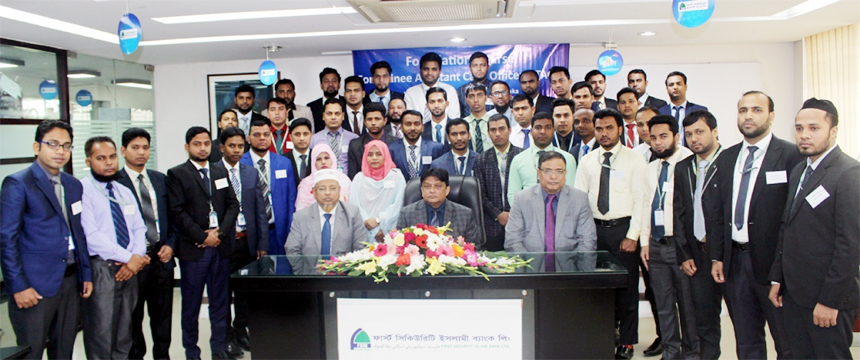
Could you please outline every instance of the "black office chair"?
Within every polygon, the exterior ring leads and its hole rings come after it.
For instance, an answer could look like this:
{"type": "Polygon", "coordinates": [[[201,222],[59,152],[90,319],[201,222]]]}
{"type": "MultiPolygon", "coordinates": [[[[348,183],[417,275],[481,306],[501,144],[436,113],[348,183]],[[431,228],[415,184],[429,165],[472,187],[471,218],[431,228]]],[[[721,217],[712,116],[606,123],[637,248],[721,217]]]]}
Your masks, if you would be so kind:
{"type": "MultiPolygon", "coordinates": [[[[454,202],[472,209],[474,215],[478,222],[479,239],[473,240],[481,249],[486,243],[486,236],[484,230],[484,219],[482,203],[482,193],[477,178],[469,176],[451,175],[449,178],[449,185],[451,189],[446,199],[454,202]]],[[[404,206],[422,200],[420,178],[414,178],[407,183],[404,198],[404,206]]]]}

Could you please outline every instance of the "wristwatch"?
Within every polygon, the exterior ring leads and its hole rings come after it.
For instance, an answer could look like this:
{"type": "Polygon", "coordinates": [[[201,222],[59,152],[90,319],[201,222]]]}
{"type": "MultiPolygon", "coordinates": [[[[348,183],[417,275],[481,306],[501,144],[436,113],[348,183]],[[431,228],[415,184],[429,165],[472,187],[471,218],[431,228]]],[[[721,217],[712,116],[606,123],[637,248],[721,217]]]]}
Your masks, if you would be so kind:
{"type": "Polygon", "coordinates": [[[375,220],[378,224],[379,223],[381,222],[381,219],[378,217],[376,217],[375,220]]]}

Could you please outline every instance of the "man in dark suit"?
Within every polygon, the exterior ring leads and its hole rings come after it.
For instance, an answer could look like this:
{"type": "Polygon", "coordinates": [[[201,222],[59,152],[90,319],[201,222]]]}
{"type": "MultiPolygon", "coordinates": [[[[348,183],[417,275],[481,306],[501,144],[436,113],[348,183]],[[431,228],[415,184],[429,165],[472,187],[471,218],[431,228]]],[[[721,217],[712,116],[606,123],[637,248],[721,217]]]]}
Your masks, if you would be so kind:
{"type": "Polygon", "coordinates": [[[209,315],[212,328],[210,343],[213,359],[232,359],[226,352],[227,317],[230,310],[228,289],[229,273],[229,260],[232,254],[234,228],[239,210],[239,203],[228,179],[228,174],[225,167],[207,162],[211,145],[208,131],[201,127],[191,127],[186,134],[186,150],[189,156],[189,161],[168,170],[167,176],[168,202],[178,233],[178,256],[180,260],[182,307],[182,322],[183,345],[188,359],[200,359],[200,350],[197,345],[198,335],[198,318],[205,285],[209,301],[209,315]]]}
{"type": "Polygon", "coordinates": [[[720,322],[721,302],[722,292],[709,273],[710,261],[708,250],[706,221],[714,217],[713,210],[717,199],[713,198],[712,184],[717,168],[715,162],[721,150],[717,137],[717,120],[711,113],[703,111],[689,113],[683,122],[692,153],[696,154],[678,162],[675,168],[673,215],[674,236],[677,247],[678,264],[689,278],[701,359],[718,359],[721,353],[720,342],[721,337],[720,322]]]}
{"type": "MultiPolygon", "coordinates": [[[[338,95],[340,88],[340,84],[341,78],[339,73],[333,68],[325,67],[319,75],[320,81],[320,87],[324,92],[323,96],[307,104],[310,108],[313,115],[314,129],[318,133],[326,128],[325,122],[323,118],[325,100],[330,99],[336,99],[342,105],[343,113],[346,113],[346,106],[344,98],[338,95]]],[[[345,127],[346,129],[351,131],[351,127],[345,127]]]]}
{"type": "Polygon", "coordinates": [[[260,119],[267,119],[266,117],[253,111],[253,109],[255,102],[255,92],[254,88],[247,84],[243,84],[236,88],[234,97],[234,101],[236,108],[238,127],[247,132],[252,121],[260,119]]]}
{"type": "Polygon", "coordinates": [[[446,135],[451,146],[451,150],[446,152],[431,163],[431,168],[445,169],[450,174],[469,176],[473,176],[473,169],[478,153],[470,150],[469,145],[471,139],[471,135],[469,131],[469,125],[464,119],[453,119],[446,124],[446,135]]]}
{"type": "Polygon", "coordinates": [[[361,167],[364,150],[364,146],[372,140],[380,140],[386,143],[398,140],[384,131],[387,123],[385,115],[385,107],[380,103],[376,102],[365,105],[363,114],[365,131],[357,138],[350,141],[348,151],[348,176],[352,179],[361,171],[361,167]]]}
{"type": "Polygon", "coordinates": [[[766,321],[771,332],[779,358],[791,356],[785,336],[781,310],[775,309],[767,298],[770,287],[768,275],[774,260],[782,214],[788,195],[787,172],[802,160],[795,146],[772,135],[770,128],[775,116],[772,99],[762,92],[752,91],[744,94],[738,104],[738,127],[744,137],[744,141],[723,151],[716,163],[718,170],[713,184],[716,198],[713,224],[707,224],[709,252],[712,262],[711,274],[717,283],[726,283],[725,297],[732,318],[737,344],[738,357],[742,359],[760,359],[766,357],[764,326],[766,321]]]}
{"type": "Polygon", "coordinates": [[[18,346],[30,346],[30,352],[24,355],[26,359],[41,359],[46,348],[50,359],[72,358],[77,330],[81,302],[78,297],[89,298],[93,289],[87,244],[81,223],[82,197],[82,184],[72,176],[61,171],[70,159],[73,139],[72,128],[65,122],[48,120],[38,125],[32,148],[36,159],[30,167],[5,178],[0,193],[0,258],[6,292],[14,296],[9,301],[9,320],[15,333],[18,346]]]}
{"type": "Polygon", "coordinates": [[[413,178],[418,178],[425,168],[429,168],[433,160],[443,155],[443,145],[426,139],[421,139],[421,134],[424,127],[422,114],[416,110],[406,110],[402,116],[402,127],[404,138],[401,140],[396,140],[388,143],[393,162],[403,174],[406,182],[413,178]]]}
{"type": "MultiPolygon", "coordinates": [[[[690,102],[686,99],[687,83],[687,79],[686,75],[678,71],[673,71],[667,76],[666,83],[667,91],[670,97],[671,103],[665,105],[659,108],[660,114],[674,116],[679,125],[682,126],[682,122],[686,114],[690,113],[697,110],[708,110],[706,107],[690,102]]],[[[680,144],[687,146],[686,139],[682,133],[680,144]]]]}
{"type": "MultiPolygon", "coordinates": [[[[452,231],[450,235],[455,239],[459,236],[463,236],[466,241],[475,243],[479,238],[479,233],[476,226],[477,221],[472,210],[464,206],[451,201],[446,198],[450,191],[448,172],[443,169],[430,169],[421,173],[421,191],[423,200],[404,206],[401,211],[397,226],[398,229],[416,225],[420,223],[433,226],[444,226],[450,222],[452,231]]],[[[476,242],[476,246],[480,247],[482,244],[476,242]]]]}
{"type": "Polygon", "coordinates": [[[224,130],[230,127],[234,127],[238,126],[238,119],[236,111],[232,109],[226,109],[221,112],[217,125],[218,127],[218,138],[212,140],[212,148],[210,156],[210,161],[219,161],[222,156],[220,149],[220,133],[224,130]]]}
{"type": "Polygon", "coordinates": [[[505,237],[505,227],[508,221],[510,205],[507,199],[507,191],[508,175],[513,158],[523,150],[511,144],[509,140],[511,130],[509,119],[498,113],[490,117],[488,124],[488,132],[493,142],[494,147],[477,156],[475,163],[473,173],[478,180],[483,197],[484,223],[487,240],[486,249],[492,251],[504,251],[505,237]]]}
{"type": "Polygon", "coordinates": [[[598,105],[598,110],[608,108],[617,109],[617,100],[604,97],[606,88],[605,75],[599,70],[595,69],[590,71],[586,74],[584,80],[593,88],[594,103],[598,105]]]}
{"type": "Polygon", "coordinates": [[[541,112],[552,113],[552,103],[553,99],[541,94],[540,89],[540,81],[538,73],[534,70],[526,70],[521,73],[519,79],[520,87],[523,94],[531,98],[531,105],[533,103],[534,113],[541,112]]]}
{"type": "Polygon", "coordinates": [[[570,151],[571,155],[575,158],[577,167],[582,157],[589,152],[595,149],[595,147],[600,145],[596,142],[594,123],[593,119],[595,112],[590,109],[580,109],[573,113],[573,131],[581,138],[581,142],[573,147],[570,151]]]}
{"type": "Polygon", "coordinates": [[[146,225],[147,248],[146,253],[152,260],[137,273],[138,289],[138,301],[132,313],[132,345],[128,358],[141,360],[146,353],[146,344],[143,333],[144,305],[148,308],[151,334],[153,340],[152,355],[153,359],[168,359],[171,339],[173,296],[173,285],[175,262],[173,257],[176,246],[176,230],[171,225],[165,174],[144,168],[150,157],[150,142],[151,136],[146,130],[139,128],[130,128],[123,132],[121,142],[121,153],[125,160],[125,167],[119,174],[117,182],[131,189],[139,206],[139,211],[146,225]]]}
{"type": "Polygon", "coordinates": [[[364,103],[377,102],[382,103],[387,113],[389,108],[389,104],[392,99],[404,99],[404,93],[394,91],[389,88],[391,79],[392,69],[390,65],[386,60],[373,63],[370,69],[371,79],[374,87],[373,91],[367,93],[364,99],[364,103]]]}
{"type": "Polygon", "coordinates": [[[795,120],[797,147],[801,154],[807,157],[806,161],[795,166],[791,173],[788,197],[777,247],[776,257],[768,278],[773,282],[769,296],[775,307],[783,309],[788,341],[792,356],[802,358],[851,359],[850,348],[853,336],[852,330],[860,302],[860,277],[857,272],[860,265],[860,192],[860,163],[842,152],[836,144],[838,117],[837,109],[830,101],[811,98],[804,103],[795,120]]]}
{"type": "Polygon", "coordinates": [[[650,96],[647,92],[648,81],[646,73],[641,69],[632,69],[627,76],[628,87],[632,88],[635,90],[641,107],[651,107],[649,108],[659,109],[667,104],[664,100],[650,96]]]}
{"type": "Polygon", "coordinates": [[[292,144],[292,148],[285,155],[291,162],[296,185],[297,187],[301,181],[311,173],[311,150],[310,145],[313,133],[311,127],[312,127],[311,120],[304,118],[298,118],[291,122],[289,126],[291,141],[288,145],[292,144]]]}

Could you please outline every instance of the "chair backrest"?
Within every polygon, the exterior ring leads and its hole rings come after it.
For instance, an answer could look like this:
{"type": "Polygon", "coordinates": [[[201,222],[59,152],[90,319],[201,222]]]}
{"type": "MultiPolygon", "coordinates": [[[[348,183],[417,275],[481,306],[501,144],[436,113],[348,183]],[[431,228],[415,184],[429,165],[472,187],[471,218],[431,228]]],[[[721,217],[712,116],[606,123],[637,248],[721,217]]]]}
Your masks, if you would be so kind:
{"type": "MultiPolygon", "coordinates": [[[[481,189],[477,178],[471,176],[451,175],[449,178],[449,185],[451,189],[446,199],[467,207],[471,209],[478,222],[479,239],[471,240],[478,244],[482,245],[486,244],[486,237],[484,229],[484,220],[481,189]]],[[[409,181],[406,186],[404,198],[404,206],[422,200],[420,178],[414,178],[409,181]]]]}

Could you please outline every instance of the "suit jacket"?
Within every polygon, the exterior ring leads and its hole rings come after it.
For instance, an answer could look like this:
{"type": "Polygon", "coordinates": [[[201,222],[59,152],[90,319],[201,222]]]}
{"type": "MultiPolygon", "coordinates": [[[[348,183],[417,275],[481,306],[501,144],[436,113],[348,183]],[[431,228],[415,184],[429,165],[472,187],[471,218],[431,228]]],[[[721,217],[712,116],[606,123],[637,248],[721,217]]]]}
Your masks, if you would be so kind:
{"type": "MultiPolygon", "coordinates": [[[[495,147],[492,148],[477,156],[473,170],[473,174],[478,180],[483,198],[484,222],[485,230],[487,238],[496,238],[504,236],[504,228],[496,219],[501,212],[506,212],[510,211],[510,206],[508,201],[506,188],[502,185],[499,170],[499,165],[495,147]]],[[[513,158],[523,150],[511,144],[509,149],[505,166],[505,184],[508,184],[508,176],[513,158]]]]}
{"type": "Polygon", "coordinates": [[[535,113],[540,112],[546,112],[552,115],[552,101],[555,99],[546,96],[542,94],[539,94],[536,101],[534,105],[535,109],[535,113]]]}
{"type": "MultiPolygon", "coordinates": [[[[685,108],[685,115],[698,110],[707,110],[707,107],[703,106],[687,101],[687,104],[685,108]]],[[[664,115],[668,115],[673,116],[673,109],[671,108],[675,105],[668,103],[659,108],[660,113],[664,115]]],[[[650,101],[650,95],[649,98],[650,101]]],[[[683,121],[683,119],[680,120],[683,121]]]]}
{"type": "MultiPolygon", "coordinates": [[[[296,185],[297,187],[304,178],[300,177],[301,172],[299,171],[300,161],[293,161],[295,160],[292,153],[292,149],[283,155],[290,160],[292,167],[293,172],[296,185]]],[[[306,176],[310,176],[311,172],[311,151],[309,147],[307,154],[305,169],[306,176]]]]}
{"type": "MultiPolygon", "coordinates": [[[[269,153],[270,159],[270,164],[267,164],[270,175],[270,180],[271,204],[274,215],[275,233],[276,237],[273,239],[270,235],[268,251],[270,255],[283,255],[284,248],[284,244],[289,233],[295,210],[295,203],[297,191],[295,178],[290,159],[273,153],[269,153]]],[[[245,153],[241,159],[240,163],[250,166],[256,171],[256,164],[254,164],[250,153],[245,153]]]]}
{"type": "MultiPolygon", "coordinates": [[[[403,140],[398,139],[388,143],[388,145],[393,161],[404,177],[407,183],[411,178],[409,172],[407,151],[403,140]]],[[[418,175],[425,169],[430,167],[432,160],[425,164],[424,157],[428,155],[431,159],[435,159],[443,155],[442,145],[432,141],[422,139],[420,147],[421,156],[418,160],[419,164],[418,175]]]]}
{"type": "Polygon", "coordinates": [[[61,205],[54,192],[52,183],[38,163],[34,162],[30,167],[8,176],[4,179],[0,196],[0,262],[7,292],[13,294],[20,292],[32,287],[41,295],[47,297],[56,295],[64,278],[69,245],[67,237],[70,233],[75,246],[74,256],[79,267],[78,275],[79,289],[82,289],[82,282],[92,282],[89,258],[85,234],[81,225],[81,208],[82,186],[79,180],[68,174],[60,172],[61,182],[64,189],[64,201],[71,228],[66,223],[61,205]]]}
{"type": "Polygon", "coordinates": [[[259,173],[255,168],[246,164],[238,163],[239,169],[242,195],[241,206],[241,211],[245,219],[246,224],[245,229],[249,247],[249,251],[252,256],[256,256],[256,251],[269,251],[269,241],[268,220],[262,191],[260,186],[259,173]]]}
{"type": "MultiPolygon", "coordinates": [[[[389,92],[391,96],[390,100],[399,99],[403,100],[404,98],[404,93],[394,91],[389,88],[389,92]]],[[[363,100],[363,103],[366,104],[372,102],[373,102],[370,98],[370,94],[375,90],[370,90],[372,91],[367,92],[363,100]]]]}
{"type": "MultiPolygon", "coordinates": [[[[366,131],[357,138],[350,141],[348,148],[348,175],[350,179],[353,179],[357,173],[361,172],[361,166],[363,159],[364,148],[366,144],[373,140],[373,139],[366,131]]],[[[382,141],[387,143],[398,140],[387,132],[383,132],[382,141]]]]}
{"type": "MultiPolygon", "coordinates": [[[[699,259],[699,251],[694,233],[694,194],[697,184],[696,168],[698,159],[695,154],[680,161],[676,164],[674,173],[673,234],[677,249],[677,259],[679,264],[691,259],[699,259]]],[[[708,232],[707,221],[715,216],[714,211],[717,206],[716,202],[721,201],[715,196],[714,185],[715,176],[718,166],[716,162],[719,156],[715,160],[714,165],[710,166],[705,176],[702,195],[702,205],[703,213],[706,223],[706,234],[708,232]]],[[[703,264],[696,262],[696,267],[708,271],[710,264],[703,264]]],[[[706,240],[711,237],[706,235],[706,240]]]]}
{"type": "MultiPolygon", "coordinates": [[[[767,172],[774,171],[788,172],[801,161],[801,157],[795,145],[774,136],[765,154],[751,194],[748,219],[749,246],[753,270],[756,281],[763,285],[770,284],[767,278],[773,264],[782,215],[788,195],[788,183],[772,184],[768,185],[766,179],[767,172]]],[[[727,278],[732,276],[730,268],[732,245],[733,208],[732,197],[734,176],[741,176],[734,168],[744,142],[742,142],[723,151],[716,161],[718,168],[715,180],[716,209],[712,223],[707,224],[709,251],[712,260],[723,261],[724,274],[727,278]]]]}
{"type": "MultiPolygon", "coordinates": [[[[321,97],[307,104],[311,111],[313,119],[311,119],[314,127],[314,132],[319,132],[325,129],[325,123],[323,120],[324,107],[324,103],[325,99],[321,97]]],[[[337,98],[341,104],[343,109],[344,117],[343,125],[345,129],[351,131],[351,128],[346,120],[346,105],[345,100],[342,96],[338,95],[337,98]]]]}
{"type": "Polygon", "coordinates": [[[608,98],[604,98],[607,108],[614,109],[618,110],[617,109],[617,104],[618,106],[617,100],[608,98]]]}
{"type": "MultiPolygon", "coordinates": [[[[566,184],[558,193],[558,204],[556,212],[555,241],[555,251],[574,251],[581,252],[597,250],[597,241],[596,228],[587,194],[566,184]]],[[[529,189],[525,189],[515,195],[515,203],[512,207],[508,223],[505,228],[506,235],[505,250],[511,252],[546,252],[545,237],[546,207],[541,185],[536,185],[529,189]]]]}
{"type": "MultiPolygon", "coordinates": [[[[429,141],[433,141],[433,132],[435,131],[434,126],[436,124],[431,121],[430,122],[424,123],[424,125],[422,133],[421,138],[429,141]]],[[[443,142],[436,142],[444,145],[444,151],[450,151],[450,144],[447,139],[446,130],[443,126],[441,129],[442,137],[443,142]]],[[[454,120],[449,118],[448,121],[454,120]]]]}
{"type": "MultiPolygon", "coordinates": [[[[313,125],[314,121],[314,116],[312,111],[310,107],[298,104],[294,104],[296,109],[293,109],[293,112],[291,120],[302,118],[309,119],[313,125]]],[[[312,133],[315,129],[311,129],[312,133]]]]}
{"type": "MultiPolygon", "coordinates": [[[[288,255],[321,255],[321,241],[322,227],[320,215],[320,207],[317,202],[304,209],[296,212],[295,219],[291,227],[289,236],[286,242],[284,251],[288,255]]],[[[336,215],[335,225],[332,229],[331,255],[337,256],[364,248],[361,242],[367,240],[367,233],[358,208],[354,205],[339,200],[336,210],[336,215]]]]}
{"type": "MultiPolygon", "coordinates": [[[[445,169],[451,175],[460,175],[454,156],[454,155],[450,150],[432,162],[430,168],[434,168],[445,169]]],[[[478,157],[478,153],[474,151],[469,151],[464,171],[466,176],[474,176],[473,168],[477,157],[478,157]]]]}
{"type": "Polygon", "coordinates": [[[661,99],[653,97],[654,96],[649,95],[645,102],[643,106],[658,109],[658,110],[667,105],[667,102],[661,99]]]}
{"type": "MultiPolygon", "coordinates": [[[[160,245],[166,245],[176,250],[176,229],[171,226],[170,211],[168,200],[166,181],[166,175],[157,171],[146,169],[147,175],[149,178],[156,196],[155,199],[158,210],[158,224],[160,235],[160,245]]],[[[139,206],[139,214],[143,215],[142,204],[134,185],[133,181],[129,178],[128,173],[124,170],[120,170],[117,182],[131,189],[139,206]]],[[[175,260],[172,259],[163,265],[167,270],[175,268],[175,260]]],[[[155,259],[152,261],[159,261],[155,259]]]]}
{"type": "Polygon", "coordinates": [[[783,216],[783,225],[780,232],[775,260],[768,279],[781,283],[799,305],[811,309],[818,303],[832,308],[846,310],[860,307],[860,228],[860,187],[860,163],[844,153],[837,146],[820,162],[795,198],[801,175],[805,171],[806,163],[797,164],[791,173],[788,198],[783,216]],[[813,208],[810,195],[817,192],[830,194],[813,208]],[[792,201],[797,201],[795,212],[791,213],[792,201]]]}
{"type": "MultiPolygon", "coordinates": [[[[455,240],[459,236],[463,236],[465,241],[473,243],[479,246],[483,245],[475,241],[480,238],[477,226],[476,228],[477,221],[472,210],[462,205],[456,203],[452,201],[445,200],[444,223],[450,222],[452,231],[446,234],[452,236],[455,240]]],[[[401,229],[421,223],[424,224],[429,224],[430,219],[427,218],[427,213],[426,202],[422,200],[404,206],[401,210],[397,225],[397,229],[401,229]]]]}

